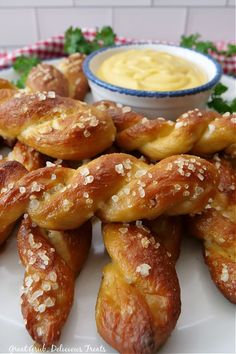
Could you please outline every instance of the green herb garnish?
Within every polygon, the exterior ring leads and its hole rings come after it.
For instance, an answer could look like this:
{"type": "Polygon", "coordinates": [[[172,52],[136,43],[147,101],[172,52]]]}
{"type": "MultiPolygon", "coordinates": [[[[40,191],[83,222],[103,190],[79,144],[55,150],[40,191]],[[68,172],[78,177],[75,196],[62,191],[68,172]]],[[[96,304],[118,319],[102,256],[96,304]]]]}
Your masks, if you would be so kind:
{"type": "Polygon", "coordinates": [[[236,53],[236,45],[232,44],[228,44],[226,50],[219,51],[216,47],[214,43],[210,41],[204,41],[200,40],[201,36],[201,35],[197,33],[187,36],[182,35],[181,37],[180,46],[192,49],[194,49],[202,53],[206,54],[210,54],[213,52],[220,55],[231,56],[235,55],[236,53]]]}
{"type": "Polygon", "coordinates": [[[106,47],[114,44],[116,35],[113,30],[110,26],[105,26],[100,29],[96,34],[95,39],[92,41],[87,40],[84,36],[80,28],[75,28],[71,27],[65,32],[65,36],[64,51],[68,54],[72,54],[78,52],[86,54],[89,54],[94,51],[102,47],[106,47]]]}
{"type": "Polygon", "coordinates": [[[17,57],[13,64],[13,67],[16,72],[19,76],[19,78],[15,83],[18,88],[24,88],[27,77],[31,69],[39,63],[41,62],[41,60],[35,57],[34,57],[21,56],[17,57]]]}
{"type": "Polygon", "coordinates": [[[230,112],[231,113],[236,112],[236,98],[231,101],[228,101],[224,99],[221,97],[228,89],[226,86],[221,83],[218,83],[215,87],[213,92],[211,95],[210,101],[208,103],[208,107],[212,108],[218,112],[222,114],[226,112],[230,112]]]}

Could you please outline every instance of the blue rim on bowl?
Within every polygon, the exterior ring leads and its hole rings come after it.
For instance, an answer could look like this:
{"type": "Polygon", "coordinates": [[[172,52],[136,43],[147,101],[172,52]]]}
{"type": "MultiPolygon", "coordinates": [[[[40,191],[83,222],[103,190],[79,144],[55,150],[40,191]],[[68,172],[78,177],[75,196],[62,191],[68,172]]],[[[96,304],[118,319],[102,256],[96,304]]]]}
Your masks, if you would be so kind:
{"type": "MultiPolygon", "coordinates": [[[[182,47],[185,50],[194,52],[207,58],[213,63],[216,69],[216,73],[214,77],[209,81],[205,84],[189,89],[173,91],[149,91],[130,89],[114,85],[106,82],[100,79],[95,75],[93,73],[90,68],[90,63],[93,58],[98,54],[105,51],[115,48],[137,45],[152,44],[162,44],[155,42],[139,42],[137,43],[130,43],[112,46],[99,49],[87,56],[83,64],[83,70],[88,80],[101,87],[117,93],[134,96],[141,97],[159,98],[170,97],[179,97],[187,95],[191,95],[208,90],[214,87],[219,81],[222,75],[222,68],[220,64],[214,59],[210,56],[196,51],[192,49],[182,47]]],[[[179,46],[169,45],[171,47],[175,47],[180,48],[179,46]]],[[[164,44],[167,46],[169,44],[164,44]]]]}

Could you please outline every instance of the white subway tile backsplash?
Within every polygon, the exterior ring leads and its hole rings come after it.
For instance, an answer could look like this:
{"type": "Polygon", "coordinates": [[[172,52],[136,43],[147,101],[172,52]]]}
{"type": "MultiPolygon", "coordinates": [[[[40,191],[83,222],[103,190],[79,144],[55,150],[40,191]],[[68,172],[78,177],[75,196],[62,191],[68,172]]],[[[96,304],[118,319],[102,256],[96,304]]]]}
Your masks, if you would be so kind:
{"type": "Polygon", "coordinates": [[[97,26],[100,27],[104,25],[112,25],[112,10],[105,8],[94,8],[90,9],[78,8],[64,8],[62,9],[38,9],[37,11],[39,27],[40,27],[40,38],[46,38],[50,36],[59,34],[63,34],[66,29],[71,26],[86,27],[93,27],[97,26]]]}
{"type": "Polygon", "coordinates": [[[114,27],[117,34],[133,38],[142,39],[158,39],[163,40],[174,41],[179,40],[180,36],[184,33],[186,13],[186,10],[181,8],[142,8],[126,9],[114,9],[113,22],[114,27]]]}
{"type": "Polygon", "coordinates": [[[64,6],[73,6],[73,0],[0,0],[0,7],[38,7],[53,6],[57,7],[64,6]]]}
{"type": "Polygon", "coordinates": [[[75,5],[78,6],[95,6],[93,7],[100,6],[106,6],[110,7],[117,6],[119,7],[124,6],[150,6],[152,2],[152,0],[75,0],[75,5]]]}
{"type": "Polygon", "coordinates": [[[35,16],[35,9],[0,9],[0,46],[11,46],[28,44],[33,43],[37,40],[37,30],[35,16]]]}
{"type": "Polygon", "coordinates": [[[203,38],[211,40],[235,40],[235,12],[233,8],[205,8],[204,11],[200,8],[193,8],[189,10],[189,13],[187,27],[187,33],[189,34],[199,32],[203,38]]]}
{"type": "Polygon", "coordinates": [[[104,25],[112,25],[116,33],[121,36],[144,39],[157,39],[177,42],[183,33],[189,34],[199,32],[204,39],[217,40],[235,40],[235,0],[0,0],[0,51],[6,47],[10,48],[26,45],[40,39],[44,39],[53,35],[62,34],[69,26],[88,27],[100,27],[104,25]]]}
{"type": "Polygon", "coordinates": [[[157,6],[188,6],[196,6],[194,7],[203,6],[225,6],[227,1],[228,0],[154,0],[154,5],[157,6]]]}

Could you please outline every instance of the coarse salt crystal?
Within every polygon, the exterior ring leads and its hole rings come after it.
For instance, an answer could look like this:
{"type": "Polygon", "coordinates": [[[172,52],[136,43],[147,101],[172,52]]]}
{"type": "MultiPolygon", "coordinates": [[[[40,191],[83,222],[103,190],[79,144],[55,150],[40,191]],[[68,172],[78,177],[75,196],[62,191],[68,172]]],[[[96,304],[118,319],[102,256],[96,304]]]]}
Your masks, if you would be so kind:
{"type": "Polygon", "coordinates": [[[136,271],[138,274],[139,272],[141,276],[146,277],[148,276],[150,271],[151,267],[149,264],[143,263],[144,264],[139,264],[141,265],[137,266],[136,271]]]}
{"type": "Polygon", "coordinates": [[[24,187],[20,187],[19,190],[21,194],[24,194],[26,192],[26,188],[24,187]]]}
{"type": "Polygon", "coordinates": [[[47,96],[49,98],[55,98],[56,96],[55,92],[53,91],[48,91],[47,96]]]}
{"type": "Polygon", "coordinates": [[[228,269],[227,265],[223,264],[222,272],[221,275],[220,279],[224,282],[227,282],[229,280],[229,276],[228,269]]]}

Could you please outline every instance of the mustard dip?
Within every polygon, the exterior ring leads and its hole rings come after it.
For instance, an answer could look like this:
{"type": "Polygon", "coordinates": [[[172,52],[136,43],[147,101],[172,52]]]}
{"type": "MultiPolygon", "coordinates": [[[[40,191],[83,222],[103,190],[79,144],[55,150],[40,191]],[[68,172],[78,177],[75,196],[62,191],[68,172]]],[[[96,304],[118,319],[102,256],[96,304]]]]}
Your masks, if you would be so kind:
{"type": "Polygon", "coordinates": [[[149,91],[174,91],[192,88],[206,83],[207,79],[206,74],[194,64],[182,58],[166,52],[161,52],[149,49],[133,49],[120,52],[108,58],[102,63],[97,72],[97,76],[102,80],[111,84],[126,88],[149,91]]]}

